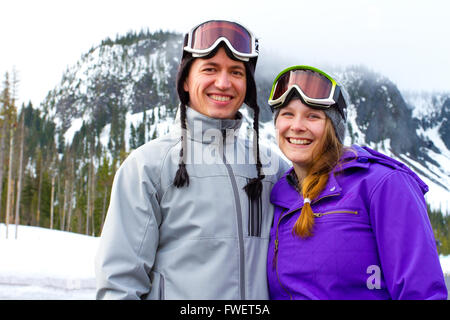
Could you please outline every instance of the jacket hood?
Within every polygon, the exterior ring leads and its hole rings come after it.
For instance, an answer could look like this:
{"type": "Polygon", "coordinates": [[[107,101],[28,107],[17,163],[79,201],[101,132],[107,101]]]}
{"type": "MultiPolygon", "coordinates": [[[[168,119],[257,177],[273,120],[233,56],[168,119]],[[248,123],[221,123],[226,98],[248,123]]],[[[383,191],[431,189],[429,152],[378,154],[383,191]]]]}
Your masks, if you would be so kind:
{"type": "MultiPolygon", "coordinates": [[[[357,145],[353,145],[352,147],[357,153],[357,161],[361,163],[365,161],[368,163],[378,163],[383,165],[388,166],[395,170],[399,170],[404,172],[408,174],[413,177],[424,194],[429,191],[429,188],[424,181],[420,179],[420,177],[407,166],[403,163],[385,155],[372,149],[368,147],[361,147],[357,145]]],[[[343,165],[344,170],[347,168],[343,165]]]]}
{"type": "MultiPolygon", "coordinates": [[[[335,167],[333,171],[334,174],[330,174],[328,181],[326,186],[317,199],[323,198],[332,195],[339,194],[342,188],[337,181],[335,174],[349,169],[360,168],[369,170],[371,165],[377,163],[389,167],[394,170],[398,170],[406,173],[412,176],[424,194],[430,190],[425,182],[420,179],[416,173],[415,173],[404,164],[396,160],[378,152],[368,147],[363,147],[356,145],[352,145],[350,149],[346,150],[341,159],[341,164],[335,167]]],[[[271,194],[271,202],[276,205],[286,208],[290,208],[294,207],[299,208],[303,206],[303,196],[297,192],[291,181],[289,176],[294,169],[291,167],[275,185],[271,194]]]]}

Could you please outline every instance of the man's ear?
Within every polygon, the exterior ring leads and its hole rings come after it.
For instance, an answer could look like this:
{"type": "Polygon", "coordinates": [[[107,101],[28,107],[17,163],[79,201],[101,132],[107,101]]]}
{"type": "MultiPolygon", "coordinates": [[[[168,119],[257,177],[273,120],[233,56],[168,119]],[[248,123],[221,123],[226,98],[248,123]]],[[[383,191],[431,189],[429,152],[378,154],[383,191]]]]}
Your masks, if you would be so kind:
{"type": "Polygon", "coordinates": [[[183,89],[187,92],[189,92],[189,87],[187,81],[187,76],[183,83],[183,89]]]}

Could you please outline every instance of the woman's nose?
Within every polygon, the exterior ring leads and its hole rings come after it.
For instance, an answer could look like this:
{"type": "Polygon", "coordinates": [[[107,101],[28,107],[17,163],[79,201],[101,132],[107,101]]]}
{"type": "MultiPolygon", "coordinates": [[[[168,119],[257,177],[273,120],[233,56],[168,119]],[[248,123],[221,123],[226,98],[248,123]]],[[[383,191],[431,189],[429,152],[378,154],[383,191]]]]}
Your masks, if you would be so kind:
{"type": "Polygon", "coordinates": [[[297,132],[298,131],[305,131],[306,129],[306,122],[304,117],[300,116],[296,116],[293,120],[291,124],[290,129],[297,132]]]}

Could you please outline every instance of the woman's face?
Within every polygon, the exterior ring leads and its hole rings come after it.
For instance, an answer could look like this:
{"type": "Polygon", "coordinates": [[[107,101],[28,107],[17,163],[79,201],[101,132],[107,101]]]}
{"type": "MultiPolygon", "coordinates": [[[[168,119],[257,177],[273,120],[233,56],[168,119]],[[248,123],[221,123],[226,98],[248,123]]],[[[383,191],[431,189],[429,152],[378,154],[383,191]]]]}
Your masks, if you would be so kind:
{"type": "Polygon", "coordinates": [[[325,132],[326,122],[326,116],[324,111],[311,108],[303,103],[300,99],[293,99],[284,107],[280,111],[275,124],[277,134],[277,138],[279,147],[286,157],[292,161],[296,173],[301,172],[305,174],[313,158],[313,153],[320,143],[325,132]]]}

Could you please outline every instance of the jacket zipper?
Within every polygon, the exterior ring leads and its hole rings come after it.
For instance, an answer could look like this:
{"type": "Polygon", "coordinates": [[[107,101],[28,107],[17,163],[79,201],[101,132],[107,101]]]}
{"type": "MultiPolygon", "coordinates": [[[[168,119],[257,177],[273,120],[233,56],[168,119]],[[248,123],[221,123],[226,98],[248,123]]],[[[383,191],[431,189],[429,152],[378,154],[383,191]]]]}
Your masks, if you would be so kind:
{"type": "Polygon", "coordinates": [[[278,271],[277,257],[278,255],[278,247],[279,243],[278,238],[278,228],[279,224],[283,217],[298,210],[300,209],[298,209],[287,213],[283,215],[283,211],[277,223],[276,235],[275,244],[274,255],[273,262],[273,266],[275,269],[277,277],[278,282],[281,288],[289,295],[290,299],[291,300],[292,300],[292,296],[290,292],[286,289],[281,282],[278,271]]]}
{"type": "Polygon", "coordinates": [[[223,146],[223,161],[228,173],[230,179],[234,195],[235,202],[236,208],[237,219],[238,235],[239,251],[240,265],[239,263],[240,285],[240,291],[241,299],[244,300],[246,299],[245,281],[245,260],[243,235],[242,216],[242,212],[240,203],[239,192],[234,174],[231,167],[227,162],[225,153],[226,139],[226,130],[222,130],[223,146]]]}
{"type": "MultiPolygon", "coordinates": [[[[304,207],[303,206],[299,208],[298,208],[286,213],[286,214],[281,213],[280,217],[277,223],[276,234],[275,244],[274,253],[273,265],[275,268],[276,273],[279,284],[284,291],[289,295],[290,299],[291,300],[292,300],[292,296],[290,292],[286,289],[281,282],[278,271],[278,264],[277,262],[279,241],[278,238],[278,231],[279,225],[282,219],[287,216],[300,210],[304,207]]],[[[318,202],[318,201],[327,197],[338,195],[340,193],[334,193],[336,194],[327,195],[313,201],[312,202],[311,204],[318,202]]]]}
{"type": "MultiPolygon", "coordinates": [[[[279,219],[277,223],[276,236],[275,243],[275,247],[274,264],[276,264],[276,259],[278,251],[278,243],[279,245],[278,236],[278,230],[279,224],[284,217],[288,215],[296,212],[302,209],[303,207],[304,206],[297,208],[283,215],[283,213],[281,214],[279,219]]],[[[334,193],[336,194],[327,195],[313,201],[312,202],[311,204],[318,202],[318,201],[327,197],[338,195],[340,193],[334,193]]]]}

